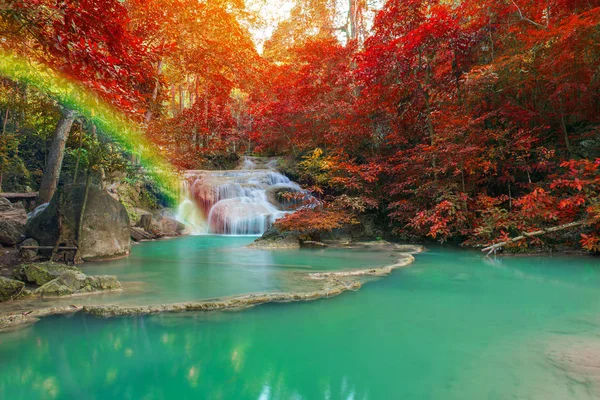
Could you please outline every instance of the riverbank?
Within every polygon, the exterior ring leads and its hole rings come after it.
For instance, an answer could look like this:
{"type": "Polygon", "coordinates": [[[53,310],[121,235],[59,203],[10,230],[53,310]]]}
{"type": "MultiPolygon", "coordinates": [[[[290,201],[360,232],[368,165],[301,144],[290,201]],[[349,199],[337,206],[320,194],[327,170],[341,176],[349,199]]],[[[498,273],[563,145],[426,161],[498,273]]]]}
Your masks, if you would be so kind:
{"type": "MultiPolygon", "coordinates": [[[[269,251],[232,248],[223,254],[233,251],[244,251],[250,261],[260,256],[265,265],[244,263],[239,266],[247,272],[259,267],[267,273],[277,273],[274,279],[289,283],[290,290],[284,291],[272,290],[247,294],[229,295],[217,297],[197,298],[192,301],[172,302],[158,302],[146,299],[150,304],[132,305],[148,292],[139,287],[144,286],[143,279],[144,269],[142,265],[135,278],[141,282],[124,282],[122,295],[112,295],[117,302],[111,302],[109,295],[98,294],[65,298],[45,299],[41,301],[33,299],[16,300],[0,305],[0,330],[13,329],[33,323],[44,317],[60,314],[70,314],[80,312],[107,317],[114,316],[151,314],[163,312],[238,310],[262,304],[288,302],[302,302],[337,296],[347,291],[360,289],[366,278],[380,277],[390,274],[394,269],[406,267],[415,261],[413,255],[423,251],[421,246],[400,245],[384,242],[373,242],[369,243],[355,243],[351,246],[322,250],[318,253],[308,250],[296,250],[288,255],[280,253],[277,257],[295,258],[303,254],[310,258],[312,254],[333,254],[329,258],[334,261],[338,255],[352,258],[353,254],[364,260],[360,263],[368,266],[352,268],[352,263],[348,264],[351,269],[342,268],[337,271],[306,271],[298,266],[291,265],[292,271],[284,264],[275,263],[269,268],[269,251]],[[383,265],[385,258],[393,258],[393,262],[383,265]],[[380,259],[382,266],[372,266],[380,259]]],[[[115,273],[121,279],[118,271],[110,269],[119,262],[103,263],[103,272],[115,273]]],[[[202,237],[188,237],[183,245],[192,248],[194,241],[207,240],[202,237]]],[[[161,241],[143,245],[160,247],[161,241]]],[[[167,297],[174,298],[180,296],[175,293],[167,297]]],[[[169,273],[162,267],[167,279],[169,273]]],[[[222,269],[218,262],[212,262],[222,269]]],[[[169,242],[177,243],[177,238],[169,242]]],[[[84,267],[84,272],[90,271],[84,267]]]]}

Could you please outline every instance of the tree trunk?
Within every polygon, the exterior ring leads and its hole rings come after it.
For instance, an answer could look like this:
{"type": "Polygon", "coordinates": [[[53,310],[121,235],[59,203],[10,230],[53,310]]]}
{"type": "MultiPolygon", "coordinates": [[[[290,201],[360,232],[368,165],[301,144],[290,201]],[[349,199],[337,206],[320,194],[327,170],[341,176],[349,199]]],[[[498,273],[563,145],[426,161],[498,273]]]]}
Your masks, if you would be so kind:
{"type": "MultiPolygon", "coordinates": [[[[106,175],[104,167],[101,165],[99,165],[100,181],[100,186],[103,191],[106,187],[106,175]]],[[[92,124],[91,129],[92,127],[92,137],[95,142],[97,139],[97,128],[95,124],[92,124]]],[[[135,162],[137,162],[137,159],[134,159],[135,162]]],[[[136,157],[133,154],[132,157],[136,157]]]]}
{"type": "Polygon", "coordinates": [[[356,0],[349,0],[348,7],[349,7],[348,14],[347,19],[348,17],[347,37],[349,42],[357,39],[356,16],[356,0]]]}
{"type": "Polygon", "coordinates": [[[83,236],[83,228],[85,213],[87,207],[87,203],[89,195],[89,190],[91,182],[91,170],[92,169],[88,168],[85,184],[85,191],[78,223],[77,228],[77,248],[74,259],[74,263],[79,264],[83,262],[81,255],[81,248],[83,236]]]}
{"type": "Polygon", "coordinates": [[[176,102],[176,89],[174,84],[172,82],[171,86],[170,91],[171,89],[171,108],[172,116],[175,117],[177,116],[177,112],[178,110],[176,102]]]}
{"type": "Polygon", "coordinates": [[[572,158],[574,157],[574,153],[569,136],[569,135],[566,123],[566,119],[564,114],[561,109],[560,121],[561,129],[562,130],[565,143],[567,151],[568,151],[570,157],[572,158]]]}
{"type": "Polygon", "coordinates": [[[49,202],[56,190],[60,175],[66,142],[73,123],[75,119],[76,113],[71,110],[65,110],[62,115],[57,125],[51,145],[45,169],[40,186],[37,203],[41,204],[49,202]]]}
{"type": "Polygon", "coordinates": [[[58,236],[54,246],[51,254],[50,261],[57,261],[57,258],[56,258],[60,245],[64,238],[63,221],[63,211],[64,206],[63,202],[64,198],[63,197],[63,193],[59,192],[58,196],[57,207],[57,214],[58,236]]]}
{"type": "Polygon", "coordinates": [[[559,100],[560,126],[564,137],[565,145],[570,157],[573,158],[575,157],[574,151],[572,147],[567,126],[565,113],[563,103],[562,95],[559,95],[558,100],[559,100]]]}
{"type": "Polygon", "coordinates": [[[183,112],[185,108],[185,93],[184,84],[181,84],[179,87],[179,113],[183,113],[183,112]]]}
{"type": "MultiPolygon", "coordinates": [[[[430,145],[433,147],[435,144],[435,132],[432,119],[431,118],[432,110],[430,102],[430,95],[428,91],[422,86],[419,81],[419,87],[424,98],[426,115],[427,129],[429,134],[430,140],[430,145]]],[[[432,156],[432,160],[431,162],[433,170],[435,180],[437,180],[437,170],[436,172],[437,165],[435,151],[434,149],[434,153],[432,156]]]]}
{"type": "Polygon", "coordinates": [[[160,78],[159,78],[162,73],[162,68],[163,62],[160,60],[157,67],[157,75],[154,88],[152,94],[151,101],[145,115],[145,121],[147,124],[151,122],[153,115],[153,111],[156,106],[157,108],[157,102],[158,94],[160,86],[160,78]]]}
{"type": "Polygon", "coordinates": [[[73,183],[74,185],[77,181],[79,168],[81,156],[81,152],[83,143],[83,135],[84,135],[83,131],[79,131],[79,141],[77,155],[75,169],[73,177],[73,183]]]}
{"type": "MultiPolygon", "coordinates": [[[[7,108],[4,118],[3,123],[2,135],[4,135],[6,132],[6,127],[8,119],[9,113],[9,108],[7,108]]],[[[3,170],[0,170],[0,193],[2,190],[3,174],[3,170]]]]}
{"type": "Polygon", "coordinates": [[[206,85],[205,90],[204,114],[204,123],[205,131],[202,138],[203,144],[202,146],[204,150],[208,145],[209,125],[209,102],[208,89],[208,85],[206,85]]]}
{"type": "Polygon", "coordinates": [[[7,107],[5,114],[4,120],[3,121],[3,125],[2,134],[4,135],[6,132],[6,127],[9,116],[9,110],[7,107]]]}

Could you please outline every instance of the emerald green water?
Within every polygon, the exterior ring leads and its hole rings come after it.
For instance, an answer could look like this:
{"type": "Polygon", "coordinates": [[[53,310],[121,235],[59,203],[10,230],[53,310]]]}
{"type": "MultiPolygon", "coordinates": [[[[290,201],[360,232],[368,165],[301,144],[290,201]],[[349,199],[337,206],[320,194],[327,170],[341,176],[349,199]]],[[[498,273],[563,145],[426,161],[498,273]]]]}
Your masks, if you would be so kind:
{"type": "Polygon", "coordinates": [[[302,291],[313,289],[316,283],[306,279],[306,274],[312,272],[370,267],[392,264],[397,258],[391,251],[352,251],[337,249],[280,249],[273,251],[245,248],[257,238],[245,236],[189,236],[176,239],[142,243],[134,247],[130,257],[116,261],[85,264],[82,268],[87,275],[116,275],[123,285],[123,292],[115,292],[57,300],[53,299],[47,302],[36,300],[0,304],[0,311],[16,309],[26,311],[43,305],[99,304],[141,305],[175,303],[259,292],[302,291]]]}
{"type": "MultiPolygon", "coordinates": [[[[395,271],[388,277],[367,282],[360,291],[308,303],[270,304],[238,312],[189,313],[106,319],[79,314],[46,318],[26,329],[0,334],[0,399],[343,399],[347,400],[380,399],[593,399],[595,395],[590,385],[573,378],[549,361],[547,352],[589,338],[600,340],[600,273],[598,259],[582,257],[540,257],[487,260],[477,253],[439,247],[419,255],[411,267],[395,271]]],[[[171,282],[183,288],[200,285],[203,292],[215,295],[288,287],[287,272],[377,264],[389,254],[375,256],[373,252],[325,251],[272,251],[259,256],[238,248],[247,238],[224,238],[196,237],[137,246],[131,260],[93,266],[94,273],[110,271],[132,281],[148,279],[151,292],[166,300],[176,292],[157,288],[162,269],[170,269],[178,275],[171,282]],[[193,252],[188,247],[193,244],[207,251],[197,271],[187,266],[193,252]],[[255,264],[242,273],[232,262],[248,252],[245,264],[255,264]]],[[[197,296],[186,289],[181,298],[197,296]]]]}

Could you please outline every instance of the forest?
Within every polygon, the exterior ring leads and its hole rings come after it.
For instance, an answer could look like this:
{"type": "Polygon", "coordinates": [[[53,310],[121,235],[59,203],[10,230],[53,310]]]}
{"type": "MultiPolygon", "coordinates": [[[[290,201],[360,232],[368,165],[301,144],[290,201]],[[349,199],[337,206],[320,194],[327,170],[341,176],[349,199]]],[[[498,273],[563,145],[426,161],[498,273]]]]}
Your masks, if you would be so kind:
{"type": "Polygon", "coordinates": [[[236,0],[9,0],[0,5],[0,192],[38,192],[38,204],[49,202],[60,184],[83,182],[101,187],[118,180],[145,185],[149,203],[168,202],[149,168],[181,170],[229,170],[245,155],[278,156],[282,171],[312,193],[307,205],[275,223],[281,231],[297,231],[309,236],[354,224],[361,215],[372,215],[387,235],[405,239],[428,239],[482,248],[497,243],[511,250],[579,248],[600,253],[600,3],[595,0],[391,0],[375,5],[366,0],[302,0],[289,7],[289,15],[265,35],[269,22],[260,11],[261,3],[236,0]]]}
{"type": "Polygon", "coordinates": [[[211,400],[598,400],[600,395],[600,0],[0,0],[0,400],[206,399],[211,400]]]}

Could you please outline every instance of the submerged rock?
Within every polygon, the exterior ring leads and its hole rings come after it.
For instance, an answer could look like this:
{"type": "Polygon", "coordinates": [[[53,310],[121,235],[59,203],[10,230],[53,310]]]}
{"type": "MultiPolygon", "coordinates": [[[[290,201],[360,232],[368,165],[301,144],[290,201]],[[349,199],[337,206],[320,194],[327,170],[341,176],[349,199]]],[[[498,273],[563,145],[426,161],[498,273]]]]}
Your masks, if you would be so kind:
{"type": "Polygon", "coordinates": [[[0,302],[10,300],[20,295],[24,288],[24,283],[20,281],[10,279],[2,277],[0,277],[0,302]]]}
{"type": "Polygon", "coordinates": [[[234,310],[244,309],[262,304],[273,303],[311,301],[323,298],[333,297],[341,294],[349,290],[357,290],[361,288],[361,283],[357,281],[344,281],[336,279],[330,279],[318,290],[306,292],[274,293],[262,293],[229,297],[212,300],[193,302],[158,305],[144,306],[95,305],[83,306],[83,311],[93,315],[105,317],[136,315],[153,314],[163,312],[206,311],[225,310],[229,309],[234,310]]]}
{"type": "Polygon", "coordinates": [[[16,268],[13,273],[15,278],[27,282],[34,283],[38,285],[43,285],[60,276],[68,271],[82,272],[79,268],[62,264],[58,264],[49,262],[48,263],[26,264],[16,268]]]}
{"type": "Polygon", "coordinates": [[[414,262],[415,258],[410,254],[403,254],[395,263],[391,265],[373,268],[362,269],[343,271],[310,273],[309,276],[314,279],[339,278],[369,276],[380,276],[387,275],[395,269],[406,267],[414,262]]]}
{"type": "Polygon", "coordinates": [[[71,270],[64,273],[57,278],[47,282],[33,293],[44,296],[63,296],[104,291],[121,290],[122,286],[115,276],[106,275],[102,276],[87,276],[83,273],[71,270]]]}
{"type": "Polygon", "coordinates": [[[582,337],[575,339],[561,339],[551,345],[546,354],[548,361],[571,380],[580,384],[585,388],[585,391],[591,394],[593,398],[600,398],[600,340],[596,337],[586,338],[582,337]]]}
{"type": "MultiPolygon", "coordinates": [[[[83,224],[80,255],[84,260],[112,258],[129,254],[130,246],[129,218],[125,207],[106,192],[96,187],[90,187],[88,197],[83,224]]],[[[59,238],[59,218],[61,223],[60,242],[73,245],[77,243],[77,234],[80,214],[85,194],[85,187],[81,185],[66,186],[55,194],[48,206],[40,210],[36,209],[27,222],[27,236],[33,238],[43,246],[54,246],[59,238]]]]}

